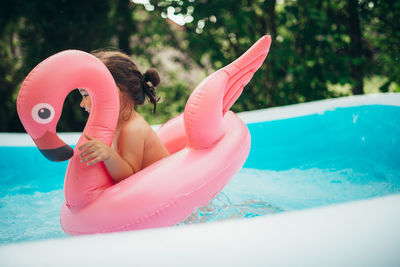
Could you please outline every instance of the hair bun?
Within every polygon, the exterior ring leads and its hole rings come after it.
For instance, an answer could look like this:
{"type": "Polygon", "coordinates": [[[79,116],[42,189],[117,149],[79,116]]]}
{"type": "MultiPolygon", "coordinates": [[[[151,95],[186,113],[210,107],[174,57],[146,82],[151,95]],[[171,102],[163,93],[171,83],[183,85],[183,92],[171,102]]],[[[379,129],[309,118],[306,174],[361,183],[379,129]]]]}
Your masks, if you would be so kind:
{"type": "Polygon", "coordinates": [[[160,78],[158,72],[153,68],[149,68],[144,74],[144,81],[146,82],[150,81],[155,88],[160,82],[160,78]]]}

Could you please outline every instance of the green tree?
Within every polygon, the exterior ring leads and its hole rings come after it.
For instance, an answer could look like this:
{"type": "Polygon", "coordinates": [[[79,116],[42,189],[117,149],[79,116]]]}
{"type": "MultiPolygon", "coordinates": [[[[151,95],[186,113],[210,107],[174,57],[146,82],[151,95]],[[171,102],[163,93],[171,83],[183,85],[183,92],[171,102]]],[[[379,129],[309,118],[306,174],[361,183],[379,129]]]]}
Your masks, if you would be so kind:
{"type": "Polygon", "coordinates": [[[369,1],[361,0],[360,5],[361,9],[360,16],[362,28],[364,32],[364,37],[366,41],[366,46],[370,47],[371,53],[367,67],[368,69],[368,74],[374,74],[381,75],[387,78],[387,82],[383,84],[380,90],[383,92],[387,92],[391,83],[397,83],[397,91],[400,91],[400,23],[399,19],[400,15],[400,2],[395,0],[373,0],[369,1]]]}
{"type": "Polygon", "coordinates": [[[185,1],[163,0],[165,1],[153,1],[164,16],[172,10],[177,14],[191,16],[193,21],[184,25],[186,44],[180,47],[197,61],[210,64],[214,70],[227,64],[239,56],[256,40],[264,34],[270,34],[273,39],[271,50],[266,62],[247,87],[233,109],[237,111],[308,101],[339,96],[340,93],[329,91],[328,84],[351,85],[353,94],[363,93],[363,79],[371,75],[381,73],[389,78],[386,86],[400,77],[396,71],[389,73],[393,65],[398,65],[398,51],[399,47],[398,26],[399,4],[395,1],[342,1],[300,0],[286,1],[279,4],[275,1],[259,0],[221,1],[223,0],[185,1]],[[376,65],[381,65],[381,70],[377,70],[376,65]]]}
{"type": "Polygon", "coordinates": [[[17,35],[16,33],[20,24],[19,19],[20,15],[20,11],[19,7],[20,1],[8,1],[3,3],[0,12],[0,95],[1,93],[0,102],[0,131],[13,131],[17,130],[21,131],[23,129],[19,121],[15,106],[15,91],[23,77],[19,71],[20,63],[17,58],[19,51],[17,43],[17,35]]]}
{"type": "MultiPolygon", "coordinates": [[[[266,62],[253,78],[233,108],[236,112],[340,96],[344,94],[329,89],[329,85],[350,85],[353,94],[363,93],[364,78],[376,75],[382,76],[385,82],[379,90],[386,92],[395,84],[400,92],[400,59],[400,26],[398,18],[400,14],[400,2],[395,0],[326,1],[318,0],[292,0],[288,1],[264,0],[152,0],[142,5],[128,0],[94,1],[85,0],[27,1],[2,1],[0,12],[0,118],[0,131],[23,131],[17,115],[15,104],[17,92],[22,81],[33,67],[49,56],[65,49],[77,49],[88,51],[109,46],[118,48],[132,56],[144,72],[149,67],[161,68],[162,81],[159,91],[162,101],[158,106],[156,115],[151,115],[151,106],[144,106],[139,108],[151,123],[160,123],[183,111],[185,103],[197,80],[236,59],[264,34],[272,35],[272,45],[266,62]],[[163,65],[161,58],[171,49],[180,52],[179,56],[173,56],[173,61],[181,66],[178,71],[163,65]],[[171,13],[185,17],[185,25],[177,25],[170,20],[171,13]],[[187,71],[192,77],[182,76],[187,71]]],[[[83,127],[87,118],[79,107],[80,95],[75,93],[68,95],[58,129],[62,131],[80,131],[83,127]]]]}
{"type": "MultiPolygon", "coordinates": [[[[167,14],[173,7],[176,14],[179,14],[192,17],[193,21],[184,25],[185,30],[183,39],[186,41],[178,47],[201,65],[205,67],[209,66],[214,70],[218,69],[234,60],[244,52],[259,38],[269,31],[274,35],[277,27],[270,23],[273,19],[275,15],[275,2],[270,3],[266,2],[260,5],[258,1],[252,1],[217,0],[213,1],[157,1],[157,5],[158,9],[161,14],[167,14]]],[[[272,92],[267,91],[271,89],[265,86],[266,83],[275,83],[266,69],[268,65],[264,65],[262,71],[259,71],[253,81],[244,92],[238,103],[233,109],[240,110],[259,108],[274,105],[272,97],[272,92]]]]}

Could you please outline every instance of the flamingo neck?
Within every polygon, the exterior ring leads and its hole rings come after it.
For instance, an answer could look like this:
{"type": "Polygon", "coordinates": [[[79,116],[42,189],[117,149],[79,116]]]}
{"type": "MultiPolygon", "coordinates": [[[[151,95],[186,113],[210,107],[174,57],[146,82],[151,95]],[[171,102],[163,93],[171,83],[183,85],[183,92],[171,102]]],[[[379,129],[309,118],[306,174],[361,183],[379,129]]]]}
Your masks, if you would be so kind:
{"type": "Polygon", "coordinates": [[[119,114],[119,100],[117,91],[108,89],[104,95],[104,90],[99,92],[99,90],[91,93],[92,101],[92,109],[88,121],[75,149],[73,158],[70,161],[67,169],[64,186],[65,192],[66,205],[71,208],[80,209],[97,198],[103,191],[113,185],[114,183],[102,162],[89,166],[80,162],[79,153],[80,155],[79,147],[88,141],[83,135],[86,134],[95,138],[111,146],[113,138],[117,125],[119,114]]]}

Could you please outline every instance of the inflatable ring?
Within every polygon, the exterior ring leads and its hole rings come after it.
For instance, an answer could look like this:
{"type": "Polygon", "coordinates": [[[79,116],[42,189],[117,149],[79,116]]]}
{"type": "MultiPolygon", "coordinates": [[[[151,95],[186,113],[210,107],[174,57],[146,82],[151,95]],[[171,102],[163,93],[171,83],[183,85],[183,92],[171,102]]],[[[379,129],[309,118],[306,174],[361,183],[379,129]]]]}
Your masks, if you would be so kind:
{"type": "Polygon", "coordinates": [[[109,71],[99,59],[85,52],[74,50],[63,51],[48,58],[33,69],[24,81],[18,94],[17,108],[20,119],[26,130],[42,153],[50,160],[59,161],[70,159],[66,172],[64,188],[65,200],[61,209],[61,226],[66,233],[74,235],[171,226],[185,219],[197,207],[204,205],[218,193],[244,164],[250,149],[250,135],[246,125],[229,109],[240,95],[243,89],[263,62],[268,53],[271,41],[269,36],[264,36],[239,58],[232,63],[212,74],[197,86],[190,96],[183,114],[165,123],[157,132],[172,155],[151,165],[121,182],[115,184],[107,172],[103,163],[88,166],[80,162],[76,150],[85,140],[82,134],[74,151],[57,137],[56,126],[61,114],[63,103],[67,95],[75,88],[85,88],[92,98],[92,110],[83,132],[111,145],[119,114],[119,99],[116,85],[109,71]]]}

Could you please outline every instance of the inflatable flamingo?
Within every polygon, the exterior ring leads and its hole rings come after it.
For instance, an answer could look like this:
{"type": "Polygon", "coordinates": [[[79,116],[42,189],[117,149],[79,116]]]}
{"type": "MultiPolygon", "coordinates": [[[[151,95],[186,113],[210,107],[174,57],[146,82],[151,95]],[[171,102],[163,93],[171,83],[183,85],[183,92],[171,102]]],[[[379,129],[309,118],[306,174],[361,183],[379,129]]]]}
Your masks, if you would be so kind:
{"type": "MultiPolygon", "coordinates": [[[[61,225],[64,231],[72,235],[140,229],[173,225],[185,219],[197,207],[204,205],[218,193],[244,164],[250,149],[250,135],[246,126],[234,113],[229,110],[253,75],[263,62],[268,53],[271,41],[269,36],[264,36],[239,58],[229,65],[215,72],[198,85],[189,98],[183,114],[167,122],[159,129],[158,133],[171,155],[116,184],[112,181],[102,162],[91,166],[79,162],[79,154],[59,139],[56,133],[56,126],[61,114],[63,103],[67,95],[75,88],[83,88],[88,91],[92,100],[92,110],[83,133],[94,137],[110,145],[112,141],[119,114],[119,98],[115,82],[105,65],[95,57],[85,52],[73,50],[64,51],[50,57],[34,68],[23,82],[17,100],[17,110],[23,125],[42,153],[50,160],[59,161],[70,159],[66,173],[64,186],[65,200],[61,209],[61,225]]],[[[75,149],[85,141],[82,134],[75,149]]]]}

